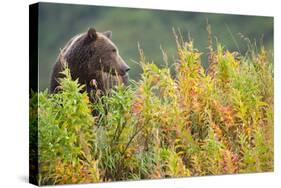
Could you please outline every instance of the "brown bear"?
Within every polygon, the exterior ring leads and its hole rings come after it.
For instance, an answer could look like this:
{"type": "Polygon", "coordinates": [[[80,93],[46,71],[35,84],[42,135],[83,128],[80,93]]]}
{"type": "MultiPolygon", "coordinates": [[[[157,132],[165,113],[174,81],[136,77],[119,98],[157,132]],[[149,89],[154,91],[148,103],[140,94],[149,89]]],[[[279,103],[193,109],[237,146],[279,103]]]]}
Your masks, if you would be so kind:
{"type": "Polygon", "coordinates": [[[79,79],[78,80],[80,84],[85,84],[87,92],[90,94],[90,92],[93,88],[93,80],[94,82],[95,88],[103,92],[104,92],[113,86],[111,85],[116,83],[116,77],[120,78],[121,81],[126,84],[128,80],[128,72],[130,69],[119,54],[118,49],[112,41],[112,31],[100,32],[96,32],[95,28],[89,28],[86,33],[79,34],[75,36],[67,42],[66,46],[62,49],[60,54],[53,68],[50,85],[50,92],[53,93],[57,91],[59,84],[59,78],[63,76],[59,73],[63,71],[64,67],[61,57],[62,55],[70,71],[73,80],[79,79]]]}

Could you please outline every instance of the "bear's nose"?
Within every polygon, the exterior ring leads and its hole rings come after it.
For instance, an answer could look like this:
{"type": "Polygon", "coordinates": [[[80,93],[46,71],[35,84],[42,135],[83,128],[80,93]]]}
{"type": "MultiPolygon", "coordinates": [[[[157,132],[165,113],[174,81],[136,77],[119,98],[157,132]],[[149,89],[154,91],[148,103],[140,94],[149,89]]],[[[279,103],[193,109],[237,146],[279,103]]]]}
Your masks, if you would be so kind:
{"type": "Polygon", "coordinates": [[[127,67],[125,71],[128,72],[130,69],[130,67],[127,67]]]}

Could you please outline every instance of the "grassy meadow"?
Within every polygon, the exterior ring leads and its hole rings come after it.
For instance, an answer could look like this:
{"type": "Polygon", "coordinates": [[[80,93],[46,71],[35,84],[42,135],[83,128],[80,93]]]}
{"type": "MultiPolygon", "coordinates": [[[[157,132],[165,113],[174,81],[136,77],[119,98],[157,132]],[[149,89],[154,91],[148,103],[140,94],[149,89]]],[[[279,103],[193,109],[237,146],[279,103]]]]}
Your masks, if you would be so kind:
{"type": "MultiPolygon", "coordinates": [[[[84,86],[72,79],[68,68],[62,73],[67,76],[60,81],[62,90],[55,94],[49,94],[47,90],[34,93],[31,102],[30,114],[31,122],[30,127],[31,133],[38,131],[38,146],[34,140],[33,146],[38,148],[39,174],[35,177],[40,185],[53,184],[65,184],[99,182],[195,176],[260,172],[274,171],[273,122],[273,53],[262,46],[258,47],[254,44],[249,42],[247,52],[242,54],[236,51],[230,51],[224,47],[223,43],[213,42],[209,36],[207,53],[202,53],[193,46],[196,41],[184,40],[182,36],[175,32],[177,57],[172,63],[163,49],[163,61],[157,63],[164,65],[160,67],[145,57],[145,50],[139,49],[139,59],[137,63],[142,70],[139,81],[132,81],[128,86],[118,85],[105,96],[97,97],[95,104],[90,103],[87,93],[81,91],[84,86]],[[208,58],[208,69],[203,68],[201,61],[203,55],[208,58]],[[99,111],[99,116],[92,116],[92,110],[99,111]],[[39,107],[32,105],[37,99],[39,107]]],[[[31,150],[31,156],[36,156],[36,151],[31,150]]]]}

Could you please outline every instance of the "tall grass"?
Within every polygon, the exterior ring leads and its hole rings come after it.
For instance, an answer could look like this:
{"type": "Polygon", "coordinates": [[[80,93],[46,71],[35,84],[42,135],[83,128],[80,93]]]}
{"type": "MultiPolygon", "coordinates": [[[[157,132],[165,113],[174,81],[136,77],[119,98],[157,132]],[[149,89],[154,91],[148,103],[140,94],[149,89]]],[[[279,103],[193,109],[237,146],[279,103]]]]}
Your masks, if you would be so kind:
{"type": "Polygon", "coordinates": [[[39,93],[39,174],[40,184],[55,184],[97,182],[121,180],[210,175],[273,171],[273,63],[271,55],[262,47],[258,50],[252,50],[244,56],[236,52],[231,52],[225,49],[222,44],[217,43],[215,47],[209,45],[209,68],[206,72],[201,63],[201,52],[194,48],[193,41],[183,41],[180,37],[176,37],[178,53],[178,59],[176,63],[176,75],[172,76],[169,67],[160,68],[146,59],[141,49],[139,63],[142,68],[143,72],[139,81],[127,87],[119,84],[107,95],[97,98],[95,104],[90,104],[87,94],[81,91],[82,87],[77,82],[72,80],[68,68],[63,72],[67,77],[61,80],[62,91],[51,95],[46,92],[39,93]],[[99,111],[97,117],[91,117],[91,110],[99,111]]]}

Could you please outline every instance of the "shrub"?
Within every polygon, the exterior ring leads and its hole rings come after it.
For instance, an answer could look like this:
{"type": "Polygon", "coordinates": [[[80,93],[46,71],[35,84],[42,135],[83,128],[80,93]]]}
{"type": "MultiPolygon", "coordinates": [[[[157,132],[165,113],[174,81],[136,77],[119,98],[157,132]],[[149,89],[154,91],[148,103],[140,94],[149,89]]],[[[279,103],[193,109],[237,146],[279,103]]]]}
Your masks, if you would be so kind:
{"type": "Polygon", "coordinates": [[[222,45],[218,43],[216,49],[210,46],[209,67],[206,72],[201,64],[201,53],[193,47],[193,41],[183,41],[176,37],[179,58],[176,64],[176,74],[172,76],[169,67],[159,68],[153,63],[147,61],[142,50],[140,50],[140,65],[143,70],[140,80],[128,86],[118,85],[105,95],[96,99],[94,104],[90,104],[87,94],[81,90],[84,86],[79,85],[77,81],[72,81],[68,68],[62,73],[66,76],[61,81],[61,91],[56,94],[50,94],[46,91],[39,93],[39,129],[39,180],[41,184],[53,184],[106,181],[152,178],[211,175],[218,174],[273,171],[273,63],[269,53],[262,47],[259,52],[251,50],[248,54],[244,55],[224,49],[222,45]],[[99,113],[95,118],[91,116],[92,109],[99,113]]]}
{"type": "Polygon", "coordinates": [[[97,167],[98,161],[93,158],[92,151],[92,146],[94,142],[93,126],[95,121],[91,114],[89,100],[86,93],[80,93],[82,86],[79,85],[77,80],[72,82],[69,70],[65,69],[63,73],[66,77],[60,81],[62,90],[58,93],[54,94],[48,94],[47,90],[39,93],[38,98],[39,103],[38,110],[38,129],[39,173],[39,184],[55,184],[78,183],[95,182],[99,181],[99,171],[97,167]]]}

